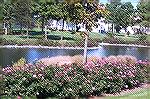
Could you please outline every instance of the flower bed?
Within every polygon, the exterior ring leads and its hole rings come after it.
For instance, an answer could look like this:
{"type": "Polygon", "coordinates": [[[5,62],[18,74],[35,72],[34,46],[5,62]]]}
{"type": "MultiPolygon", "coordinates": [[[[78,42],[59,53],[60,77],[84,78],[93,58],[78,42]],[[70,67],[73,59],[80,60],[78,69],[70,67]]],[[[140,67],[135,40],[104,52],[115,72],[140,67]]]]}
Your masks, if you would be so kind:
{"type": "Polygon", "coordinates": [[[46,66],[41,63],[38,63],[34,65],[30,64],[25,64],[27,65],[21,66],[9,67],[3,68],[3,82],[4,92],[6,95],[13,96],[35,96],[44,98],[45,97],[61,97],[82,96],[90,96],[92,95],[97,96],[102,94],[103,93],[114,93],[119,92],[124,89],[132,88],[138,86],[143,83],[147,81],[145,75],[147,71],[145,73],[145,68],[146,66],[150,66],[150,62],[148,61],[137,61],[134,57],[128,56],[110,56],[112,57],[104,58],[94,58],[89,60],[86,65],[81,65],[79,66],[75,64],[59,66],[58,65],[54,66],[46,66]]]}

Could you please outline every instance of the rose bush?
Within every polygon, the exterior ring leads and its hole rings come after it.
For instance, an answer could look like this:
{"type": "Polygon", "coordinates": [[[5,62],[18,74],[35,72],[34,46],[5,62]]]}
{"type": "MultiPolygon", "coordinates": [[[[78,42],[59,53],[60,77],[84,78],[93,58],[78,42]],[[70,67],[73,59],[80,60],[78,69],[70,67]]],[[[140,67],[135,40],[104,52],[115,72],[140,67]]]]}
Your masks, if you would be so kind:
{"type": "Polygon", "coordinates": [[[29,64],[23,65],[25,66],[15,67],[9,67],[3,68],[3,79],[4,91],[6,95],[15,96],[35,96],[44,98],[45,97],[61,97],[82,96],[89,96],[93,95],[95,96],[100,95],[103,93],[114,93],[119,92],[124,89],[132,88],[138,86],[143,83],[147,81],[147,75],[148,77],[147,70],[144,69],[149,66],[150,68],[150,62],[147,60],[140,62],[142,61],[137,61],[136,58],[129,56],[111,56],[107,58],[95,58],[91,60],[88,61],[85,65],[79,66],[78,65],[74,63],[70,65],[69,64],[65,64],[62,66],[48,66],[44,65],[41,63],[36,63],[35,65],[29,64]]]}

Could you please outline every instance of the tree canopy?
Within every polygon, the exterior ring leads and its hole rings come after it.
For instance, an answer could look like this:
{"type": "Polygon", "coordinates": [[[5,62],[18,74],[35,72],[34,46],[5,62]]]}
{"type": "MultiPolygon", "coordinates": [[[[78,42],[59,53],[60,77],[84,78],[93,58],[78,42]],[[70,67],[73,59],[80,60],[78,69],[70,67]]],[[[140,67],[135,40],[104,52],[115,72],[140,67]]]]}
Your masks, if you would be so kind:
{"type": "Polygon", "coordinates": [[[147,0],[141,0],[138,5],[137,7],[139,15],[138,13],[139,17],[140,15],[141,20],[140,24],[145,27],[150,27],[150,1],[149,0],[145,1],[147,0]]]}
{"type": "Polygon", "coordinates": [[[132,2],[121,3],[121,0],[111,0],[110,4],[107,4],[106,6],[107,10],[111,13],[109,14],[111,15],[107,16],[107,20],[112,22],[113,23],[117,26],[121,26],[121,27],[125,28],[130,25],[131,21],[131,17],[134,11],[134,8],[132,4],[130,3],[132,2]]]}

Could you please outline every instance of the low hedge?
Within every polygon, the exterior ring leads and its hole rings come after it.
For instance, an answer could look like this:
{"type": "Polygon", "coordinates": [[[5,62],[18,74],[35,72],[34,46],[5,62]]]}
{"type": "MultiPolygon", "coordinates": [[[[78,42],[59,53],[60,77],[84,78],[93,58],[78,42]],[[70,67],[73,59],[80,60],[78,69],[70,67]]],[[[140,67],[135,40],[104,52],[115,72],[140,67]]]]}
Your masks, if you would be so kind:
{"type": "Polygon", "coordinates": [[[21,66],[13,67],[9,67],[3,68],[3,84],[5,95],[10,96],[36,96],[43,99],[47,97],[69,97],[76,96],[87,97],[92,95],[94,96],[98,96],[102,94],[103,93],[114,93],[119,92],[124,89],[127,89],[132,88],[138,86],[143,83],[146,82],[146,79],[144,71],[141,66],[150,66],[150,61],[146,61],[140,62],[129,56],[116,56],[118,57],[112,56],[114,57],[104,58],[98,58],[88,61],[87,64],[79,66],[73,63],[74,64],[66,64],[62,66],[58,66],[57,64],[54,66],[46,66],[41,63],[38,63],[34,65],[30,64],[28,64],[21,66]]]}
{"type": "MultiPolygon", "coordinates": [[[[64,41],[56,40],[51,40],[35,39],[12,39],[0,38],[0,45],[17,45],[15,44],[20,45],[35,45],[39,46],[37,45],[48,46],[52,46],[56,47],[57,46],[72,47],[84,47],[84,39],[78,39],[74,41],[62,40],[64,41]]],[[[88,40],[88,47],[95,47],[99,46],[99,43],[104,42],[102,43],[118,44],[130,44],[141,45],[150,46],[150,42],[146,39],[145,40],[145,35],[144,37],[142,36],[140,37],[139,38],[139,39],[132,41],[128,41],[124,39],[115,37],[106,37],[103,39],[102,40],[97,38],[92,38],[94,39],[90,38],[88,40]]]]}
{"type": "MultiPolygon", "coordinates": [[[[62,40],[64,41],[56,40],[50,40],[36,39],[20,39],[22,40],[16,39],[10,39],[0,38],[0,45],[35,45],[39,46],[37,45],[48,46],[52,46],[57,47],[57,46],[72,47],[77,47],[75,46],[80,47],[84,47],[84,40],[80,39],[75,41],[70,42],[72,41],[62,40]]],[[[100,41],[99,39],[89,39],[88,42],[88,47],[93,47],[98,46],[98,45],[100,41]]]]}
{"type": "Polygon", "coordinates": [[[136,40],[133,41],[129,41],[121,38],[113,37],[106,37],[101,41],[105,43],[116,44],[130,44],[141,45],[150,46],[150,42],[146,39],[145,40],[145,36],[142,36],[140,37],[136,40]]]}
{"type": "Polygon", "coordinates": [[[117,44],[126,44],[126,41],[123,39],[115,37],[105,37],[103,40],[104,43],[117,44]]]}

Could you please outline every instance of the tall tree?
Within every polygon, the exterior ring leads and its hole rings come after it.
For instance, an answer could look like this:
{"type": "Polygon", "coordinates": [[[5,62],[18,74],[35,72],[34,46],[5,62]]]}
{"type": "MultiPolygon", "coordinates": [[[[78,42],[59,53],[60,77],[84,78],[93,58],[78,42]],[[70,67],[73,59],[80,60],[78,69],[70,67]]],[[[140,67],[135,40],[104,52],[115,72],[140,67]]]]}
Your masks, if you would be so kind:
{"type": "Polygon", "coordinates": [[[15,5],[11,2],[12,3],[5,2],[3,8],[3,16],[4,28],[6,29],[5,32],[6,36],[9,29],[9,33],[11,33],[12,28],[12,24],[14,20],[14,14],[13,9],[14,11],[14,6],[12,5],[15,5]]]}
{"type": "Polygon", "coordinates": [[[0,10],[1,14],[1,22],[3,22],[3,26],[5,30],[5,34],[11,33],[13,20],[15,19],[13,19],[14,17],[13,16],[14,12],[13,11],[15,2],[17,1],[15,0],[1,0],[0,4],[1,6],[1,10],[0,8],[1,12],[0,10]]]}
{"type": "Polygon", "coordinates": [[[121,3],[120,1],[122,0],[113,0],[110,2],[111,3],[106,5],[106,9],[111,13],[109,14],[111,15],[107,16],[107,20],[111,21],[113,25],[114,23],[115,25],[120,27],[120,26],[124,28],[125,28],[126,31],[127,26],[129,26],[131,21],[131,17],[134,11],[134,8],[132,4],[130,3],[132,2],[121,3]]]}
{"type": "Polygon", "coordinates": [[[89,32],[93,31],[92,30],[92,27],[94,27],[98,24],[96,24],[97,20],[96,21],[97,15],[103,16],[102,15],[103,9],[100,8],[98,2],[95,2],[95,0],[88,0],[82,4],[85,4],[83,5],[85,10],[81,13],[82,22],[85,24],[86,31],[85,32],[85,39],[84,54],[84,59],[83,63],[86,63],[87,61],[87,48],[88,46],[87,47],[88,42],[89,32]]]}
{"type": "Polygon", "coordinates": [[[17,1],[14,7],[14,11],[15,21],[19,23],[21,32],[23,28],[27,29],[27,30],[26,34],[28,38],[28,31],[30,27],[31,23],[31,1],[29,0],[17,0],[17,1]]]}
{"type": "MultiPolygon", "coordinates": [[[[47,22],[49,19],[54,19],[59,20],[61,19],[60,15],[61,16],[60,12],[61,14],[61,9],[58,8],[61,7],[57,5],[58,1],[59,0],[38,0],[32,3],[32,6],[33,4],[32,8],[34,15],[37,15],[40,22],[41,20],[42,24],[42,33],[44,33],[44,27],[46,26],[47,22]]],[[[46,33],[44,34],[45,38],[47,38],[47,34],[46,33]]]]}
{"type": "Polygon", "coordinates": [[[83,63],[86,63],[87,61],[87,52],[89,32],[91,32],[92,28],[93,27],[97,25],[96,23],[97,21],[96,19],[106,15],[106,12],[104,8],[103,10],[99,4],[98,5],[98,0],[74,0],[76,1],[72,0],[67,0],[69,4],[70,5],[72,6],[68,8],[70,8],[69,11],[68,10],[70,17],[69,15],[71,22],[74,22],[72,23],[77,24],[82,23],[85,27],[86,31],[83,32],[84,36],[85,34],[84,42],[85,40],[84,49],[84,59],[83,63]]]}
{"type": "Polygon", "coordinates": [[[3,18],[3,11],[4,1],[2,0],[0,0],[0,24],[2,22],[3,18]]]}
{"type": "Polygon", "coordinates": [[[138,5],[137,7],[138,13],[139,11],[139,16],[141,19],[141,20],[140,24],[145,27],[149,28],[150,26],[150,1],[148,0],[141,0],[138,5]]]}

